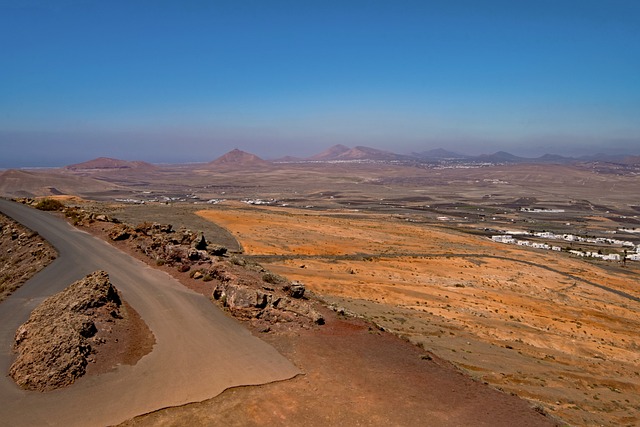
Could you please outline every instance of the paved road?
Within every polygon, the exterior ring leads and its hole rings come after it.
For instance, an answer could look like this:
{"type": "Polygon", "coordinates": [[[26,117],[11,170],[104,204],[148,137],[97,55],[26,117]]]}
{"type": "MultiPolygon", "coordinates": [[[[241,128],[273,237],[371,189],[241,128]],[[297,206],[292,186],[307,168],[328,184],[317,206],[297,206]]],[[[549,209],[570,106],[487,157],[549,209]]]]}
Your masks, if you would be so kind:
{"type": "Polygon", "coordinates": [[[0,376],[0,426],[41,426],[54,425],[75,426],[112,425],[138,415],[159,409],[208,399],[233,386],[262,384],[291,378],[301,372],[271,347],[253,336],[240,324],[212,305],[208,299],[187,289],[169,275],[151,268],[93,236],[75,229],[59,218],[0,198],[0,211],[34,230],[56,247],[60,256],[49,266],[34,277],[0,305],[0,369],[4,374],[0,376]],[[19,389],[6,374],[12,361],[11,346],[16,328],[27,319],[32,309],[47,297],[97,269],[108,271],[112,282],[146,322],[157,339],[154,349],[134,366],[120,366],[113,372],[81,379],[70,387],[47,393],[29,392],[19,389]]]}

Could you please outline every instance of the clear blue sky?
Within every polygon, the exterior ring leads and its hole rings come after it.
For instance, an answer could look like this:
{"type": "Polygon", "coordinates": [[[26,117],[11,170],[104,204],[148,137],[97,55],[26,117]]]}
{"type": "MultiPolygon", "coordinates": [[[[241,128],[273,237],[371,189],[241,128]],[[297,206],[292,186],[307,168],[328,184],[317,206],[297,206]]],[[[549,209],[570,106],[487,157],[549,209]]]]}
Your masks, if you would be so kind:
{"type": "Polygon", "coordinates": [[[0,0],[0,167],[63,164],[102,156],[170,162],[208,161],[235,147],[272,159],[285,154],[307,156],[334,144],[363,145],[405,153],[441,147],[475,154],[504,150],[523,155],[587,153],[606,150],[640,153],[640,0],[470,0],[410,1],[352,0],[164,1],[0,0]]]}

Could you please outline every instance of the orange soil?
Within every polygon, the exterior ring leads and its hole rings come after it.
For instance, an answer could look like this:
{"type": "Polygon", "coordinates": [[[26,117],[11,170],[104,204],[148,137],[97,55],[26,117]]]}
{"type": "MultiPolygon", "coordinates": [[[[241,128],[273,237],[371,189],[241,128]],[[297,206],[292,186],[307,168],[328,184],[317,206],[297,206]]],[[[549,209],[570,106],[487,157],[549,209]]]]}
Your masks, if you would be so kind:
{"type": "Polygon", "coordinates": [[[198,214],[227,228],[239,239],[248,255],[291,255],[285,260],[263,262],[268,268],[293,280],[299,280],[328,301],[364,316],[457,364],[476,376],[505,390],[540,403],[552,413],[575,425],[636,425],[640,420],[640,342],[637,338],[640,316],[638,303],[590,285],[585,280],[626,292],[637,297],[638,267],[607,269],[562,254],[519,248],[433,226],[402,221],[393,216],[345,211],[319,212],[304,210],[249,206],[229,203],[198,214]],[[335,258],[336,255],[358,255],[349,259],[335,258]]]}

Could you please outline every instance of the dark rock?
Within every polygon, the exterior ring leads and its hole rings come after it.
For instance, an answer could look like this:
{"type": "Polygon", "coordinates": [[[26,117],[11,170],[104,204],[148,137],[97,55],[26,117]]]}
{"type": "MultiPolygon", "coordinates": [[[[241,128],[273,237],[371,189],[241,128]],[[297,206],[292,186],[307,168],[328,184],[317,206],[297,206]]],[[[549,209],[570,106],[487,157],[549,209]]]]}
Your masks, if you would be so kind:
{"type": "Polygon", "coordinates": [[[132,230],[128,226],[124,225],[118,225],[113,227],[109,234],[109,238],[115,241],[119,241],[126,240],[130,238],[132,234],[132,230]]]}
{"type": "Polygon", "coordinates": [[[287,285],[283,288],[287,294],[293,298],[303,298],[306,289],[304,284],[300,283],[302,282],[293,282],[292,283],[287,285]]]}
{"type": "Polygon", "coordinates": [[[198,250],[206,251],[208,245],[204,236],[205,235],[201,235],[200,239],[197,240],[194,247],[198,250]]]}
{"type": "Polygon", "coordinates": [[[228,249],[225,247],[217,245],[213,245],[215,246],[209,246],[208,248],[208,252],[210,255],[217,256],[223,256],[227,253],[228,249]]]}

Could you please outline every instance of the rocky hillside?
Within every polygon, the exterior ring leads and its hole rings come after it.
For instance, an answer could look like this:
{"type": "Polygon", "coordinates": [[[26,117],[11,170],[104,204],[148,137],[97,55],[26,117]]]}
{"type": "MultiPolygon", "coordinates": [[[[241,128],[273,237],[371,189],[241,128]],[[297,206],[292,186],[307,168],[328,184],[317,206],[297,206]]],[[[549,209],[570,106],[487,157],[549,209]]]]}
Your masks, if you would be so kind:
{"type": "Polygon", "coordinates": [[[85,374],[88,364],[92,359],[97,347],[107,342],[111,326],[123,318],[121,311],[122,301],[117,289],[111,284],[107,272],[97,271],[74,283],[63,291],[46,299],[32,313],[28,321],[19,327],[15,336],[15,350],[18,356],[10,369],[10,375],[19,386],[31,390],[46,391],[70,385],[78,378],[85,374]]]}
{"type": "Polygon", "coordinates": [[[0,213],[0,303],[31,277],[51,262],[56,256],[55,250],[37,234],[0,213]]]}
{"type": "Polygon", "coordinates": [[[324,323],[323,317],[306,297],[304,285],[271,273],[258,264],[249,262],[241,257],[237,256],[228,257],[226,248],[207,241],[204,235],[184,228],[175,231],[170,224],[144,223],[134,226],[116,222],[108,232],[109,238],[145,255],[157,265],[170,268],[189,275],[191,283],[198,282],[194,289],[213,298],[233,316],[245,319],[250,319],[263,330],[270,330],[274,325],[294,324],[307,326],[324,323]]]}

